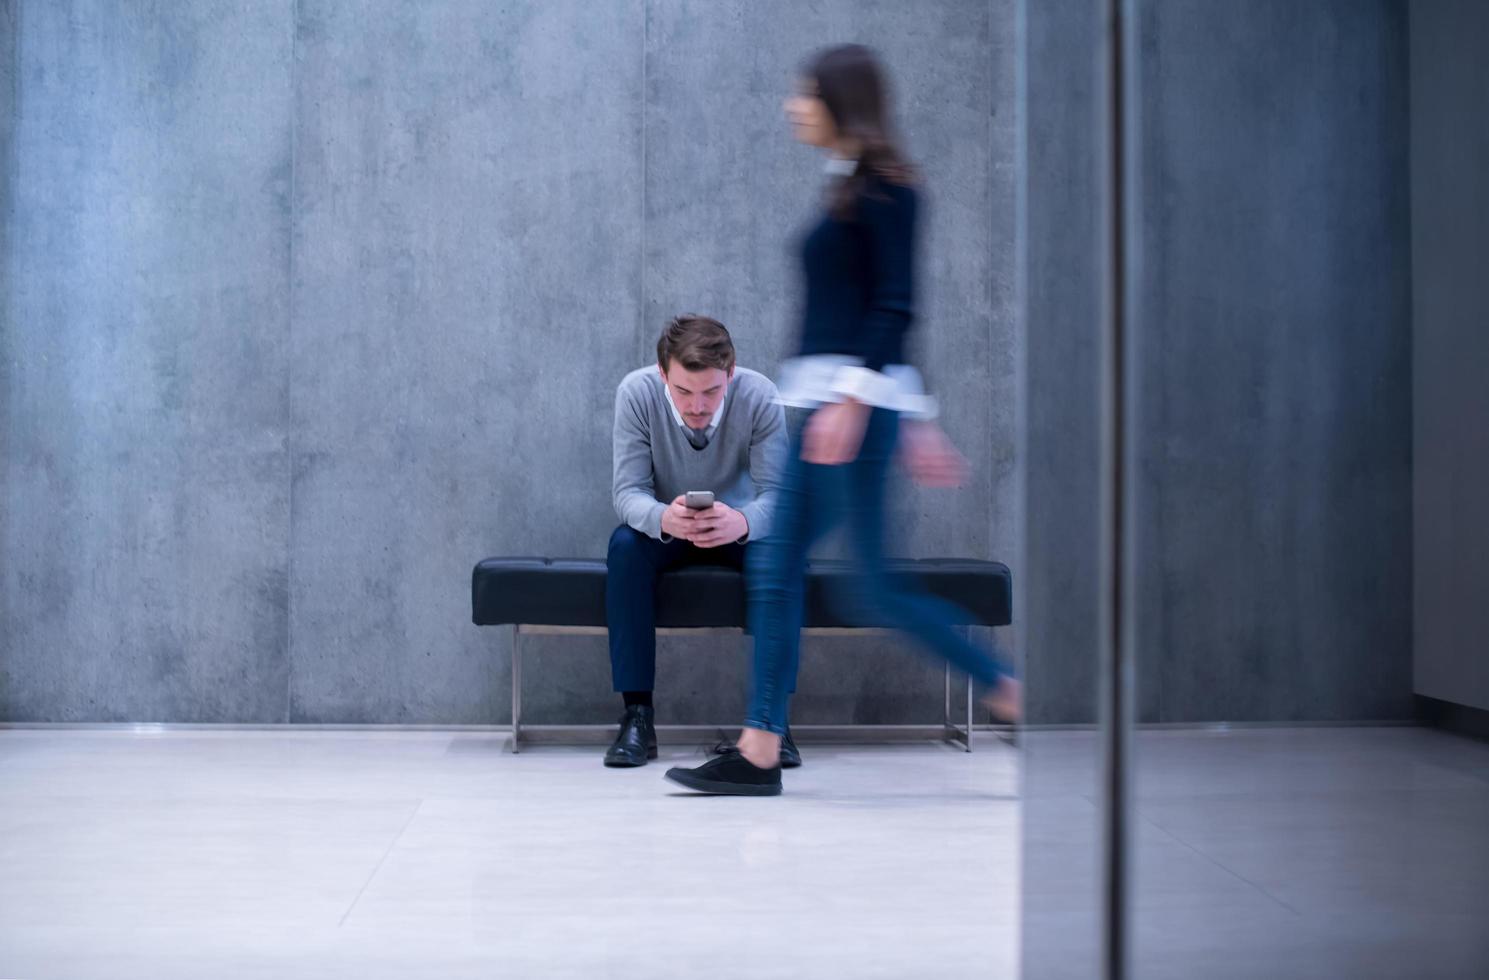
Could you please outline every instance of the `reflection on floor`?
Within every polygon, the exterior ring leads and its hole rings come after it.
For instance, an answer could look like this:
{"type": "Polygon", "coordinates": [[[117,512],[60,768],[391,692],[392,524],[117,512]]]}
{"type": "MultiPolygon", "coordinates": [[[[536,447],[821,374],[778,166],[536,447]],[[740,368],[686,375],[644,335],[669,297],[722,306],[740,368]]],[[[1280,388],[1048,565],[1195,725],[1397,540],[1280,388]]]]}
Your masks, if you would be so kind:
{"type": "Polygon", "coordinates": [[[700,760],[695,750],[664,749],[660,763],[634,772],[602,769],[599,748],[543,747],[510,756],[500,734],[398,732],[186,731],[135,734],[97,731],[0,730],[0,977],[217,978],[255,977],[442,978],[895,978],[1013,975],[1018,956],[1018,773],[1016,752],[987,735],[970,755],[939,745],[804,747],[806,767],[788,774],[785,797],[737,800],[670,795],[663,768],[700,760]]]}
{"type": "MultiPolygon", "coordinates": [[[[1135,976],[1148,980],[1336,978],[1355,980],[1481,980],[1489,975],[1489,745],[1424,728],[1314,728],[1143,732],[1137,738],[1135,976]]],[[[1025,735],[1025,918],[1030,980],[1085,980],[1098,975],[1094,941],[1097,740],[1093,734],[1068,732],[1025,735]]]]}

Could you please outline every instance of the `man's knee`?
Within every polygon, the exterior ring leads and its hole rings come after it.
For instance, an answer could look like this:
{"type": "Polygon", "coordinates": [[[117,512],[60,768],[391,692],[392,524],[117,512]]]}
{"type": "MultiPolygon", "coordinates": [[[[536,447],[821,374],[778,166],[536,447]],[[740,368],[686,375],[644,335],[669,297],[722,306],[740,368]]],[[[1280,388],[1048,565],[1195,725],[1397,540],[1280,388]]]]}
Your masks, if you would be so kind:
{"type": "Polygon", "coordinates": [[[615,530],[610,539],[607,556],[607,565],[612,568],[621,565],[632,565],[637,562],[644,562],[648,559],[647,550],[651,539],[627,525],[622,525],[615,530]]]}

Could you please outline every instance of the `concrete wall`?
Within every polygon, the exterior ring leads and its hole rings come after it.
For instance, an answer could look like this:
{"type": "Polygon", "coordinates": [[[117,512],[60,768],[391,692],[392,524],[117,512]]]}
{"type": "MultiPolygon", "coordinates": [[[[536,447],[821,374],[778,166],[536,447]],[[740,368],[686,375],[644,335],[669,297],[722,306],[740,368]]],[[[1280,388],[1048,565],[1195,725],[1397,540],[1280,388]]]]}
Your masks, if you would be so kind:
{"type": "MultiPolygon", "coordinates": [[[[718,315],[736,331],[744,363],[772,372],[787,349],[797,291],[790,250],[820,184],[819,159],[788,139],[779,108],[799,61],[818,44],[854,38],[882,47],[895,73],[908,145],[925,166],[930,194],[921,358],[947,406],[946,427],[975,461],[974,486],[960,494],[908,494],[899,511],[907,552],[1010,559],[1016,537],[1015,389],[1021,356],[1013,313],[1013,2],[829,3],[545,0],[525,3],[165,3],[139,7],[11,1],[17,24],[11,229],[1,260],[12,285],[0,324],[6,478],[0,533],[0,720],[486,723],[507,721],[508,634],[469,625],[468,569],[487,554],[601,555],[614,519],[608,504],[610,410],[614,381],[647,359],[663,318],[686,309],[718,315]]],[[[813,642],[805,658],[797,721],[928,720],[939,715],[940,674],[896,643],[813,642]]],[[[527,684],[529,721],[610,721],[615,711],[602,640],[532,640],[527,684]]],[[[662,650],[659,708],[663,721],[733,721],[744,709],[744,657],[705,641],[667,641],[662,650]]]]}
{"type": "Polygon", "coordinates": [[[289,681],[290,357],[292,164],[290,0],[256,5],[184,4],[165,10],[107,4],[19,3],[7,246],[3,257],[9,280],[3,327],[6,483],[0,616],[0,716],[9,720],[282,720],[289,681]]]}
{"type": "MultiPolygon", "coordinates": [[[[12,203],[15,169],[14,114],[14,97],[17,85],[15,70],[16,65],[18,0],[0,0],[0,353],[5,352],[4,341],[8,326],[11,289],[10,245],[13,210],[12,203]]],[[[0,356],[0,502],[8,503],[9,472],[10,468],[9,403],[4,394],[9,388],[10,374],[4,358],[0,356]]],[[[8,522],[0,511],[0,555],[7,555],[8,522]]],[[[8,649],[0,625],[0,652],[8,649]]],[[[5,680],[5,662],[0,659],[0,684],[5,680]]]]}
{"type": "Polygon", "coordinates": [[[1144,244],[1141,406],[1140,545],[1145,573],[1140,682],[1142,715],[1156,721],[1406,718],[1411,715],[1411,361],[1406,9],[1398,0],[1246,3],[1143,4],[1142,100],[1144,244]]]}
{"type": "Polygon", "coordinates": [[[1415,505],[1415,692],[1477,709],[1489,710],[1489,551],[1489,282],[1489,116],[1489,6],[1469,0],[1413,0],[1411,7],[1411,123],[1415,505]]]}
{"type": "MultiPolygon", "coordinates": [[[[1136,334],[1140,371],[1140,708],[1144,721],[1387,719],[1411,715],[1411,430],[1405,9],[1403,3],[1207,3],[1141,4],[1142,315],[1136,334]]],[[[1029,139],[1028,529],[1025,628],[1032,716],[1047,721],[1094,720],[1096,440],[1092,143],[1095,123],[1090,58],[1096,35],[1086,3],[1030,4],[1029,139]]]]}
{"type": "Polygon", "coordinates": [[[1025,109],[1027,116],[1025,193],[1027,322],[1026,335],[1025,530],[1021,636],[1025,645],[1028,710],[1031,720],[1045,722],[1090,722],[1095,720],[1098,587],[1099,385],[1097,303],[1097,218],[1096,101],[1100,94],[1094,60],[1098,34],[1093,5],[1083,0],[1026,3],[1025,109]]]}
{"type": "MultiPolygon", "coordinates": [[[[605,500],[611,385],[644,359],[662,317],[681,308],[712,312],[736,328],[746,363],[772,371],[786,347],[796,295],[789,248],[818,184],[817,159],[785,138],[778,106],[799,58],[820,43],[854,37],[883,47],[899,80],[903,124],[932,192],[922,360],[948,406],[946,424],[977,464],[969,492],[907,495],[899,511],[907,551],[1004,558],[1025,595],[1032,720],[1088,721],[1093,703],[1095,401],[1090,249],[1090,77],[1080,71],[1091,43],[1070,25],[1082,3],[1029,5],[1042,52],[1031,70],[1028,365],[1014,320],[1014,3],[875,3],[681,3],[384,4],[158,5],[144,11],[12,1],[16,68],[3,305],[4,485],[0,717],[16,720],[492,722],[506,720],[507,635],[469,627],[465,579],[475,558],[494,553],[599,554],[613,520],[605,500]],[[1020,514],[1016,397],[1027,388],[1028,521],[1020,514]],[[1024,525],[1029,574],[1014,555],[1024,525]]],[[[1410,532],[1404,9],[1400,3],[1234,4],[1145,5],[1144,125],[1146,212],[1143,710],[1149,720],[1403,717],[1409,710],[1410,532]]],[[[797,720],[915,720],[938,711],[937,673],[893,644],[817,640],[806,654],[797,720]]],[[[613,712],[601,640],[538,640],[528,679],[532,721],[605,721],[613,712]]],[[[700,640],[663,643],[661,705],[667,721],[730,720],[743,705],[744,657],[700,640]]]]}
{"type": "MultiPolygon", "coordinates": [[[[14,149],[14,98],[17,80],[15,75],[17,40],[17,0],[0,0],[0,351],[4,350],[3,342],[8,322],[11,288],[9,260],[12,218],[12,197],[15,169],[14,149]]],[[[9,384],[9,372],[4,362],[0,359],[0,501],[8,501],[7,490],[10,464],[8,414],[8,401],[3,394],[9,384]]],[[[7,522],[0,518],[0,554],[6,554],[5,546],[7,522]]],[[[0,650],[4,649],[4,640],[0,638],[0,650]]]]}

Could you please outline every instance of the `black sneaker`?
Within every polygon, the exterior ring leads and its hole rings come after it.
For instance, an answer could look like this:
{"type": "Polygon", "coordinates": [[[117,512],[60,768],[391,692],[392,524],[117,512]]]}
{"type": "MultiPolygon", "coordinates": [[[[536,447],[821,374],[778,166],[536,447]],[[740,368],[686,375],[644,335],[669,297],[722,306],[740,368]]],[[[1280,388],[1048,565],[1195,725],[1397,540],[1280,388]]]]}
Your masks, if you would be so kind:
{"type": "MultiPolygon", "coordinates": [[[[802,766],[802,758],[800,752],[793,739],[788,725],[785,735],[782,738],[780,746],[780,762],[782,769],[793,769],[802,766]]],[[[725,738],[721,730],[721,738],[711,749],[712,754],[719,755],[738,751],[736,742],[725,738]]]]}
{"type": "Polygon", "coordinates": [[[776,796],[782,793],[781,766],[763,769],[751,764],[738,750],[715,757],[695,768],[671,768],[666,774],[666,778],[688,789],[704,794],[746,796],[776,796]]]}
{"type": "Polygon", "coordinates": [[[620,727],[617,737],[605,754],[604,763],[606,767],[623,768],[644,766],[649,759],[654,759],[658,757],[657,739],[654,724],[654,710],[651,706],[633,705],[626,708],[626,712],[620,721],[620,727]]]}
{"type": "Polygon", "coordinates": [[[782,739],[780,747],[780,762],[783,769],[799,768],[802,764],[801,754],[792,737],[789,726],[787,726],[786,732],[782,739]]]}

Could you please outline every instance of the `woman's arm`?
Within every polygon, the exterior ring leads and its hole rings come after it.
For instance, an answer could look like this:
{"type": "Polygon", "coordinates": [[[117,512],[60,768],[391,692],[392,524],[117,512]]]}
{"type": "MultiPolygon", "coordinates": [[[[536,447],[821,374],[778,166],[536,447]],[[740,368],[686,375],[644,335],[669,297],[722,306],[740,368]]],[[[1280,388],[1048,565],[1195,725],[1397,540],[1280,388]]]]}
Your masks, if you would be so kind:
{"type": "Polygon", "coordinates": [[[904,336],[914,320],[914,258],[918,203],[916,191],[908,186],[882,185],[860,198],[857,220],[868,247],[868,305],[861,327],[862,366],[843,368],[834,379],[833,387],[837,395],[873,405],[893,404],[899,391],[896,382],[882,373],[885,366],[899,358],[904,336]]]}
{"type": "Polygon", "coordinates": [[[919,197],[914,189],[906,186],[883,185],[862,198],[859,203],[861,221],[868,238],[871,282],[869,304],[862,328],[864,335],[864,368],[879,373],[902,348],[903,338],[914,318],[915,240],[919,197]]]}

